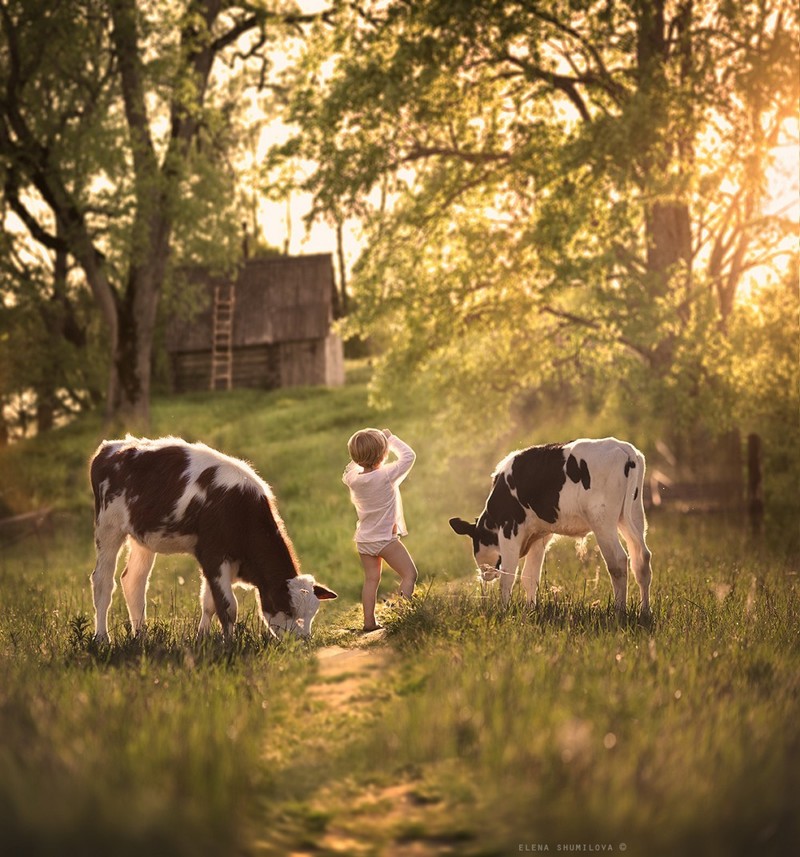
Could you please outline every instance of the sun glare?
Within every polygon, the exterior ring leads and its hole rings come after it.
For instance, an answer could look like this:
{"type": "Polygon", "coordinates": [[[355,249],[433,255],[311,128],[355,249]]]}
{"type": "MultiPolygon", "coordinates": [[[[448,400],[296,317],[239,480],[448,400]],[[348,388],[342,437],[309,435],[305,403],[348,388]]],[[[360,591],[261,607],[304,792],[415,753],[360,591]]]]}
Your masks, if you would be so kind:
{"type": "Polygon", "coordinates": [[[794,223],[800,223],[800,119],[794,117],[783,124],[780,142],[770,153],[771,163],[767,170],[767,200],[763,214],[783,217],[794,223]]]}
{"type": "Polygon", "coordinates": [[[778,144],[770,153],[770,162],[766,170],[766,187],[762,215],[769,218],[779,218],[795,227],[773,250],[771,264],[755,267],[744,278],[738,293],[738,299],[743,302],[757,303],[760,290],[771,285],[785,274],[794,260],[800,256],[800,119],[793,117],[784,123],[778,144]]]}

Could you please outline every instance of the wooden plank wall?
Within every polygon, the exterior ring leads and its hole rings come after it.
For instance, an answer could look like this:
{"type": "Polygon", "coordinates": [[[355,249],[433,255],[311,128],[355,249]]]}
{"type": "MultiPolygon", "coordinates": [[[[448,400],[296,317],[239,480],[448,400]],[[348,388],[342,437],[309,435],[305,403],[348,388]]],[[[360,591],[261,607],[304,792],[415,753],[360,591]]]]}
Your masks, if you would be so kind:
{"type": "MultiPolygon", "coordinates": [[[[326,381],[326,340],[317,339],[268,345],[233,348],[233,388],[250,388],[271,389],[282,387],[324,385],[326,381]]],[[[211,354],[208,350],[171,354],[172,379],[174,392],[200,391],[209,389],[211,366],[211,354]]]]}

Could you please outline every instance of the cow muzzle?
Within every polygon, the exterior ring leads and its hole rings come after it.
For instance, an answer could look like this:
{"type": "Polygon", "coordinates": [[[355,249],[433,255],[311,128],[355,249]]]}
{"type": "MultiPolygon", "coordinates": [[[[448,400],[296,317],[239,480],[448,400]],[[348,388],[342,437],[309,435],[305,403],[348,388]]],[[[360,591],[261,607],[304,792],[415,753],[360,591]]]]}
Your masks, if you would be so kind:
{"type": "Polygon", "coordinates": [[[501,573],[499,569],[489,564],[484,564],[478,567],[478,576],[481,581],[488,582],[498,579],[501,573]]]}

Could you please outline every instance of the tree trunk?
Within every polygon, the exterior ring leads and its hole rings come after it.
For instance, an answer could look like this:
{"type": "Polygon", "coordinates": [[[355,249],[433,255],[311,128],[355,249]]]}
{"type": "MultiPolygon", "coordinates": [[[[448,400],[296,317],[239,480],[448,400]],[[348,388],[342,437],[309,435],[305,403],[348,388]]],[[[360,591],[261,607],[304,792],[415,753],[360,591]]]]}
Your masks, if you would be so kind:
{"type": "Polygon", "coordinates": [[[148,428],[150,417],[150,404],[152,361],[158,304],[170,255],[170,241],[171,227],[167,217],[160,213],[168,207],[162,201],[156,209],[145,231],[149,244],[141,255],[145,261],[140,266],[132,262],[124,299],[118,303],[118,340],[111,374],[116,378],[118,394],[113,411],[131,427],[139,430],[148,428]]]}
{"type": "MultiPolygon", "coordinates": [[[[651,298],[664,298],[673,289],[680,288],[683,296],[678,309],[679,318],[684,322],[688,320],[692,255],[691,217],[688,204],[680,199],[678,188],[670,186],[668,176],[676,174],[675,165],[691,157],[692,145],[690,137],[669,114],[663,99],[668,87],[667,68],[671,47],[666,35],[664,0],[640,0],[637,18],[637,65],[638,87],[651,111],[650,134],[642,145],[642,189],[644,200],[644,233],[646,268],[651,298]]],[[[683,5],[677,22],[679,37],[677,47],[682,78],[691,72],[691,47],[689,36],[692,8],[690,0],[683,5]]],[[[653,369],[666,370],[672,363],[674,345],[670,339],[660,344],[653,355],[653,369]]]]}
{"type": "Polygon", "coordinates": [[[339,277],[339,292],[336,291],[336,286],[334,285],[335,302],[334,307],[334,319],[348,315],[346,263],[343,242],[343,225],[342,220],[337,218],[336,227],[336,253],[339,277]]]}
{"type": "Polygon", "coordinates": [[[5,419],[3,402],[0,399],[0,449],[9,445],[9,430],[8,425],[5,419]]]}
{"type": "MultiPolygon", "coordinates": [[[[674,120],[669,119],[663,98],[668,86],[666,71],[670,48],[665,31],[664,0],[640,0],[638,19],[637,42],[638,87],[651,111],[651,137],[644,141],[642,162],[644,175],[646,259],[647,271],[652,275],[651,286],[658,295],[666,294],[670,277],[678,264],[689,266],[691,259],[691,221],[688,205],[678,200],[664,199],[664,193],[674,190],[663,185],[676,160],[689,157],[692,144],[673,127],[674,120]]],[[[691,48],[687,38],[691,5],[686,4],[679,19],[681,76],[690,74],[691,48]]]]}
{"type": "Polygon", "coordinates": [[[656,202],[646,207],[645,226],[647,245],[647,271],[654,276],[653,289],[663,296],[669,287],[670,275],[674,273],[677,265],[682,265],[687,271],[691,261],[691,226],[689,209],[685,203],[675,202],[666,203],[656,202]]]}
{"type": "MultiPolygon", "coordinates": [[[[116,389],[111,411],[135,428],[146,428],[149,423],[152,354],[157,307],[169,259],[172,222],[170,211],[180,180],[180,169],[197,124],[177,99],[171,106],[171,134],[167,151],[160,166],[148,119],[143,70],[137,30],[137,10],[135,0],[117,0],[112,4],[113,38],[120,65],[120,76],[126,118],[133,148],[133,167],[135,179],[136,213],[132,230],[131,258],[124,298],[116,300],[118,330],[111,376],[116,389]]],[[[199,101],[207,82],[212,53],[207,45],[194,58],[199,101]]],[[[181,39],[196,36],[193,24],[188,24],[181,39]]],[[[219,8],[216,4],[209,23],[216,17],[219,8]]]]}
{"type": "Polygon", "coordinates": [[[57,405],[57,401],[54,397],[44,393],[37,393],[36,415],[37,435],[49,431],[53,428],[54,424],[55,409],[57,405]]]}
{"type": "Polygon", "coordinates": [[[762,534],[763,528],[764,510],[765,512],[762,477],[762,443],[759,435],[753,433],[748,436],[747,449],[748,474],[747,505],[752,534],[757,537],[762,534]]]}

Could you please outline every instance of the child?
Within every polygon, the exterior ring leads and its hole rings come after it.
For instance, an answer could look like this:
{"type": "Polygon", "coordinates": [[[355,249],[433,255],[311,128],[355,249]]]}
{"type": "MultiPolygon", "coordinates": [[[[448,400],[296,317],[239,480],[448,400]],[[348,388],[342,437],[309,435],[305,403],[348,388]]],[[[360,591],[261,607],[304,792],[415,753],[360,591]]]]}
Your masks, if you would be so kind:
{"type": "Polygon", "coordinates": [[[368,428],[355,433],[348,441],[348,450],[352,459],[344,471],[343,482],[350,488],[350,496],[359,517],[354,538],[364,571],[365,579],[362,591],[365,633],[379,628],[375,615],[376,598],[381,577],[382,560],[386,562],[401,578],[400,592],[403,597],[412,597],[417,577],[417,570],[413,560],[399,538],[407,534],[399,490],[399,486],[412,467],[416,457],[412,449],[388,430],[368,428]],[[386,465],[385,460],[389,451],[394,452],[398,459],[386,465]]]}

